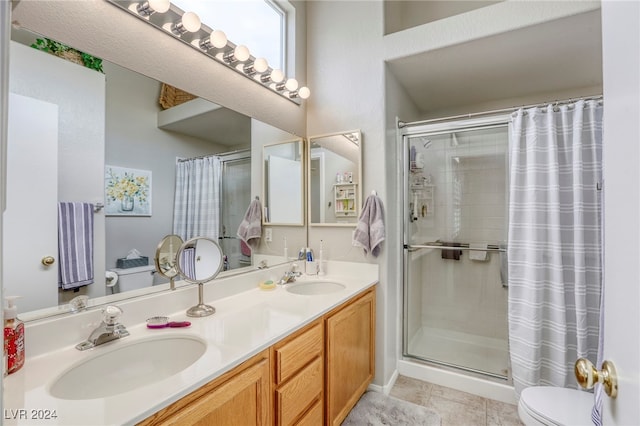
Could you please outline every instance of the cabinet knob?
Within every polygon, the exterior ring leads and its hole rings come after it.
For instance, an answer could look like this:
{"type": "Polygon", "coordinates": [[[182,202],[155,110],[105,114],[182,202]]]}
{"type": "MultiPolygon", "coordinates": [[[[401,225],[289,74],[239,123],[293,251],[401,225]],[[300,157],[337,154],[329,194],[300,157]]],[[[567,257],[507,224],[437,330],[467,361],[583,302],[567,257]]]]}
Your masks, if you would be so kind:
{"type": "Polygon", "coordinates": [[[52,256],[46,256],[41,259],[41,262],[44,266],[48,266],[46,267],[53,265],[55,262],[55,258],[52,256]]]}

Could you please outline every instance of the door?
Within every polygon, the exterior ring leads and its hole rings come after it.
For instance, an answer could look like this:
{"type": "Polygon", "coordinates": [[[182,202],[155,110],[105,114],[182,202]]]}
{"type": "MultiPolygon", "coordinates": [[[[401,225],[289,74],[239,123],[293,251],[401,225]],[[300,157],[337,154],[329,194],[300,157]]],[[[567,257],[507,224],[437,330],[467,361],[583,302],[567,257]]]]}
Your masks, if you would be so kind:
{"type": "Polygon", "coordinates": [[[57,189],[58,129],[58,105],[10,92],[8,116],[7,181],[11,183],[7,188],[7,208],[3,215],[3,278],[4,294],[22,296],[17,303],[21,313],[58,305],[58,272],[57,189]],[[49,266],[43,265],[42,260],[45,256],[52,256],[56,262],[49,266]],[[37,235],[37,238],[25,238],[25,229],[29,229],[29,235],[37,235]],[[38,187],[38,196],[33,196],[33,187],[38,187]],[[31,165],[27,167],[16,166],[25,164],[31,165]]]}
{"type": "Polygon", "coordinates": [[[640,2],[602,1],[604,101],[604,179],[607,192],[605,202],[605,296],[604,359],[612,361],[616,366],[618,377],[618,396],[614,400],[603,395],[604,425],[636,425],[640,423],[640,293],[640,174],[638,165],[640,161],[640,127],[638,123],[640,84],[640,2]]]}

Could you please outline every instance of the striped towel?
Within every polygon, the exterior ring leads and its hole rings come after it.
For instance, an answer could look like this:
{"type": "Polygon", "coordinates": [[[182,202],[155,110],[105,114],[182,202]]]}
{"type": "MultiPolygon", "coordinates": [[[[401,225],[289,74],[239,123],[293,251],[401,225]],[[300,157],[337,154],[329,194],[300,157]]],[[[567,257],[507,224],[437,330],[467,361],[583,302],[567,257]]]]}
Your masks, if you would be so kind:
{"type": "Polygon", "coordinates": [[[66,290],[73,289],[90,284],[94,282],[93,246],[93,216],[94,208],[93,204],[87,203],[60,202],[58,206],[58,235],[59,257],[59,288],[66,290]]]}
{"type": "Polygon", "coordinates": [[[180,264],[183,269],[184,274],[188,279],[195,280],[197,279],[196,270],[196,247],[194,246],[192,247],[188,247],[183,250],[181,255],[180,264]]]}

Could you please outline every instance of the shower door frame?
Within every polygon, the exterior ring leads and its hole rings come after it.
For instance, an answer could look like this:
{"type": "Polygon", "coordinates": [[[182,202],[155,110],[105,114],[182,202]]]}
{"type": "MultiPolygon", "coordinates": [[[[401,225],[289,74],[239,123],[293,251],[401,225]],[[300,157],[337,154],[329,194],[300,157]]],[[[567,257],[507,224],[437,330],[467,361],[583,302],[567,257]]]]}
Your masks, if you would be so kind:
{"type": "MultiPolygon", "coordinates": [[[[230,231],[224,227],[223,209],[222,205],[225,204],[223,187],[225,183],[224,181],[225,167],[240,162],[249,161],[249,169],[250,173],[249,180],[249,185],[251,186],[251,149],[244,149],[226,153],[214,154],[219,157],[221,163],[220,172],[221,179],[220,180],[220,215],[219,238],[219,243],[222,247],[225,240],[236,240],[237,238],[233,230],[230,231]]],[[[252,198],[251,192],[246,206],[248,206],[252,198]]],[[[237,268],[228,270],[235,270],[243,268],[243,266],[237,268]]],[[[251,264],[253,264],[253,256],[251,256],[251,264]]]]}
{"type": "Polygon", "coordinates": [[[412,248],[409,238],[410,192],[410,138],[421,135],[425,136],[502,127],[508,127],[510,119],[510,114],[495,114],[487,116],[466,119],[442,120],[432,120],[410,123],[404,123],[398,126],[397,137],[402,153],[402,167],[401,180],[399,184],[399,190],[403,197],[402,202],[403,251],[402,288],[403,295],[402,318],[402,357],[408,358],[460,371],[464,371],[486,377],[496,378],[502,380],[511,381],[510,368],[507,377],[489,372],[410,354],[408,350],[409,339],[408,334],[408,314],[409,296],[407,291],[409,266],[409,253],[421,249],[418,247],[412,248]]]}

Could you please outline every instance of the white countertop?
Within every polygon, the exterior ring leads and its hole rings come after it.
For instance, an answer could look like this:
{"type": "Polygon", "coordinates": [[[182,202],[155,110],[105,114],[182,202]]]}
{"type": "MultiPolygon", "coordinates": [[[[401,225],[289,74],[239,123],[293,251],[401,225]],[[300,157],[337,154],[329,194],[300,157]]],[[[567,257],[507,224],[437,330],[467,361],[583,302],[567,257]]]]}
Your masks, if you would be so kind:
{"type": "Polygon", "coordinates": [[[258,289],[257,284],[264,279],[273,279],[285,270],[286,266],[253,272],[239,276],[226,278],[205,285],[205,303],[215,306],[216,314],[203,318],[186,318],[185,310],[197,302],[197,285],[119,303],[125,312],[121,321],[130,332],[131,336],[84,351],[75,350],[75,344],[85,339],[100,321],[100,314],[98,310],[27,324],[26,330],[27,360],[21,370],[4,378],[4,425],[110,425],[135,424],[207,383],[364,290],[378,282],[378,266],[369,264],[331,261],[327,264],[328,275],[322,276],[301,276],[297,282],[321,280],[340,282],[346,286],[344,290],[323,295],[304,296],[291,293],[282,287],[267,291],[258,289]],[[73,400],[58,399],[49,394],[48,389],[57,378],[75,365],[102,353],[114,350],[141,340],[172,335],[188,335],[206,341],[207,348],[203,356],[184,370],[172,376],[121,394],[99,399],[73,400]],[[157,315],[168,315],[172,321],[189,320],[193,324],[187,328],[147,329],[145,319],[157,315]],[[54,413],[56,417],[38,420],[38,416],[54,413]]]}

